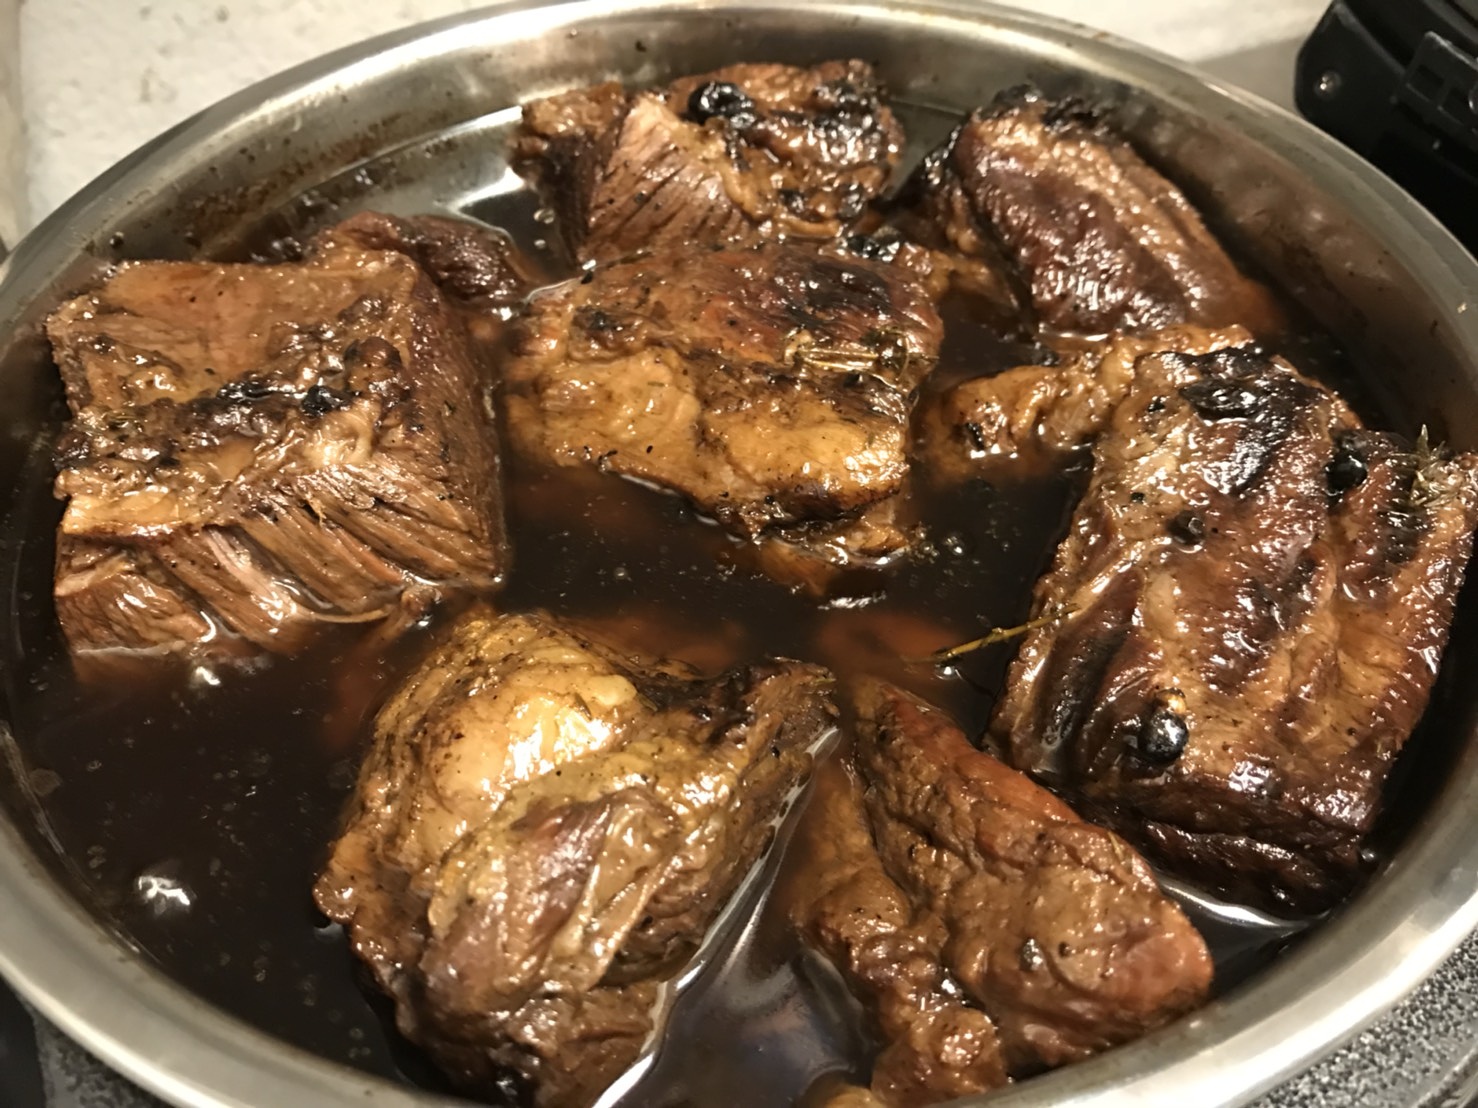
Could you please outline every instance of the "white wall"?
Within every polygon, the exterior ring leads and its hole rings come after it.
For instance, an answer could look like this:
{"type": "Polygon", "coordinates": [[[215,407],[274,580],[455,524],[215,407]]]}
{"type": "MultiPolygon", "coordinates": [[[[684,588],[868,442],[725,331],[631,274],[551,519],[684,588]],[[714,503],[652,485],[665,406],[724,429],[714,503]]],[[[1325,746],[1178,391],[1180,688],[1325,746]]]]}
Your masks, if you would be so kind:
{"type": "Polygon", "coordinates": [[[24,188],[25,168],[21,161],[19,88],[18,53],[16,49],[19,15],[18,0],[0,0],[0,251],[17,240],[20,229],[21,207],[19,192],[24,188]]]}
{"type": "MultiPolygon", "coordinates": [[[[482,0],[24,0],[22,7],[22,91],[27,123],[30,213],[34,221],[143,141],[219,98],[269,74],[342,45],[417,21],[481,6],[482,0]]],[[[1086,23],[1188,59],[1204,60],[1308,33],[1326,0],[1018,0],[1014,5],[1086,23]]]]}

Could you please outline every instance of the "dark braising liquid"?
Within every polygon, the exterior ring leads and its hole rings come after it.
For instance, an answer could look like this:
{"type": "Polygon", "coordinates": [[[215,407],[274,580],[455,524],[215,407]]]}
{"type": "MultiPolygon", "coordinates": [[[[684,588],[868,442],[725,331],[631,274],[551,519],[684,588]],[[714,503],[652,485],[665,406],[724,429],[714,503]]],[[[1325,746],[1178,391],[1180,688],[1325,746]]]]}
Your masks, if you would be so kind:
{"type": "MultiPolygon", "coordinates": [[[[309,894],[352,788],[375,705],[410,666],[446,611],[388,646],[363,627],[332,633],[302,657],[211,668],[128,666],[83,684],[72,672],[48,606],[56,517],[44,458],[31,474],[9,601],[15,628],[9,690],[26,783],[81,896],[169,974],[221,1007],[308,1050],[375,1072],[441,1088],[436,1072],[394,1033],[388,1005],[367,985],[340,931],[318,915],[309,894]]],[[[1012,644],[979,651],[946,675],[908,659],[1022,620],[1086,476],[1082,458],[1060,472],[993,484],[984,481],[916,495],[930,556],[856,585],[853,604],[822,607],[770,581],[749,564],[741,547],[674,498],[588,471],[536,472],[511,462],[507,493],[515,567],[496,603],[505,610],[543,609],[580,620],[612,641],[677,656],[709,670],[770,654],[817,660],[843,674],[871,671],[901,682],[949,710],[971,734],[981,734],[1001,687],[1012,644]]],[[[628,1102],[647,1104],[729,1103],[737,1087],[751,1103],[784,1103],[826,1068],[863,1072],[865,1051],[850,1004],[823,970],[799,957],[773,914],[763,912],[763,879],[727,917],[731,926],[676,1003],[669,1042],[628,1102]]],[[[1218,956],[1222,986],[1234,983],[1287,939],[1283,929],[1190,905],[1218,956]]],[[[956,310],[934,385],[1016,364],[1023,354],[956,310]]]]}

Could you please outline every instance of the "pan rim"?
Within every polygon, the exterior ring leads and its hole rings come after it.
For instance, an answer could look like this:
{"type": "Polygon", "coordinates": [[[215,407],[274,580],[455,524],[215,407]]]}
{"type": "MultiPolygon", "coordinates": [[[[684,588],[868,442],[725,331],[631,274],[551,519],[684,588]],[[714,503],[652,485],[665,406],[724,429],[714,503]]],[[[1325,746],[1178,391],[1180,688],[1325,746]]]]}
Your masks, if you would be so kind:
{"type": "MultiPolygon", "coordinates": [[[[1347,1040],[1417,987],[1478,923],[1478,851],[1462,844],[1462,814],[1478,802],[1478,739],[1469,735],[1456,780],[1438,799],[1393,865],[1343,913],[1269,975],[1168,1029],[1102,1056],[990,1096],[999,1108],[1044,1104],[1087,1106],[1202,1103],[1208,1107],[1242,1103],[1347,1040]]],[[[446,1098],[367,1076],[278,1040],[196,997],[122,943],[45,872],[7,813],[0,817],[0,888],[10,901],[0,916],[0,973],[44,1016],[110,1066],[165,1099],[187,1108],[222,1108],[273,1102],[405,1106],[453,1103],[446,1098]]],[[[387,34],[313,60],[234,95],[166,132],[102,174],[33,230],[0,265],[0,326],[17,317],[32,293],[123,214],[135,193],[196,155],[201,146],[249,127],[268,105],[307,103],[401,66],[429,64],[447,44],[552,34],[612,13],[777,11],[794,6],[784,0],[617,0],[516,0],[387,34]]],[[[1065,22],[967,0],[849,4],[825,0],[809,8],[863,21],[954,21],[1110,72],[1162,100],[1236,126],[1300,171],[1338,187],[1395,256],[1420,260],[1424,288],[1471,356],[1478,348],[1478,313],[1467,313],[1466,289],[1478,289],[1478,264],[1434,219],[1382,175],[1301,119],[1162,56],[1065,22]]]]}

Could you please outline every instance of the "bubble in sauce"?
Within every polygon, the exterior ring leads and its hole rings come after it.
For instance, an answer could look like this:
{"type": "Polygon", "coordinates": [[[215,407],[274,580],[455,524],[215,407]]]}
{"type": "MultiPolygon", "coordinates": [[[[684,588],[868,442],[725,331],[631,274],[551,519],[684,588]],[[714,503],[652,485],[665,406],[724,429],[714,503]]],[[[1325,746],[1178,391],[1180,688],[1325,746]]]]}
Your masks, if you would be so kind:
{"type": "Polygon", "coordinates": [[[195,894],[183,878],[182,868],[178,862],[170,860],[148,866],[136,876],[133,883],[133,897],[156,918],[186,915],[194,905],[195,894]]]}
{"type": "Polygon", "coordinates": [[[192,690],[198,691],[207,688],[215,688],[221,686],[221,678],[212,668],[202,665],[197,665],[189,673],[189,684],[192,690]]]}

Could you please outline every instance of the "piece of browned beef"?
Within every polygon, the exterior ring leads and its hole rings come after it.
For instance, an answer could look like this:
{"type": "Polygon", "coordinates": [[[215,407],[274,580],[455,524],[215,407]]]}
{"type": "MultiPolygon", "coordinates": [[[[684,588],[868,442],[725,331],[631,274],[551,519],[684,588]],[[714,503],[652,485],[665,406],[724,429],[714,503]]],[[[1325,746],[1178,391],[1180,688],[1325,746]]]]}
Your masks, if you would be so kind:
{"type": "Polygon", "coordinates": [[[867,680],[857,690],[855,748],[823,769],[793,850],[800,863],[790,879],[792,915],[805,937],[832,961],[867,1009],[881,1043],[870,1086],[886,1104],[907,1108],[975,1093],[1122,1043],[1199,1005],[1209,990],[1212,964],[1203,942],[1176,905],[1161,893],[1147,864],[1113,833],[1084,822],[1052,794],[972,745],[945,714],[891,685],[867,680]]]}
{"type": "Polygon", "coordinates": [[[833,962],[864,1007],[881,1048],[872,1067],[871,1087],[886,1103],[901,1106],[928,1104],[993,1088],[1009,1081],[995,1025],[988,1015],[966,997],[943,959],[950,933],[942,920],[925,906],[915,904],[906,889],[884,867],[862,799],[864,787],[841,758],[835,758],[820,770],[790,858],[804,859],[795,884],[792,917],[807,941],[833,962]]]}
{"type": "Polygon", "coordinates": [[[514,161],[550,201],[572,253],[583,259],[608,259],[636,251],[696,243],[749,242],[778,235],[830,239],[855,220],[882,189],[898,159],[903,135],[881,96],[871,68],[859,61],[829,61],[806,69],[769,63],[739,65],[679,80],[662,89],[629,93],[613,82],[526,104],[514,161]]]}
{"type": "Polygon", "coordinates": [[[1145,162],[1124,139],[1075,102],[1053,103],[1019,90],[1004,94],[992,108],[974,113],[920,168],[910,187],[918,215],[960,254],[1000,264],[1015,274],[1023,307],[1048,331],[1088,334],[1149,331],[1185,322],[1215,328],[1240,324],[1259,334],[1277,329],[1282,318],[1267,290],[1245,277],[1209,231],[1183,193],[1145,162]]]}
{"type": "Polygon", "coordinates": [[[883,559],[908,540],[877,506],[900,492],[908,467],[908,429],[912,390],[935,363],[942,326],[922,282],[909,270],[811,244],[773,243],[748,248],[671,250],[605,265],[534,298],[505,376],[508,432],[513,445],[530,458],[559,465],[590,465],[678,492],[737,535],[801,544],[824,560],[883,559]]]}
{"type": "Polygon", "coordinates": [[[463,616],[381,710],[348,823],[315,890],[321,908],[348,928],[354,948],[396,1003],[399,1029],[428,1052],[461,1088],[489,1093],[513,1081],[541,1108],[588,1105],[632,1063],[662,1017],[666,984],[692,956],[713,919],[767,847],[775,823],[810,764],[810,751],[832,726],[831,678],[818,667],[783,661],[762,662],[705,681],[676,665],[618,655],[539,615],[496,615],[481,607],[463,616]]]}
{"type": "Polygon", "coordinates": [[[539,281],[530,264],[506,235],[480,223],[431,215],[397,216],[367,210],[348,218],[317,237],[312,244],[314,251],[332,250],[347,247],[370,251],[396,251],[413,259],[451,302],[474,310],[506,313],[516,308],[539,281]]]}
{"type": "Polygon", "coordinates": [[[74,652],[130,648],[225,650],[248,645],[283,652],[295,650],[321,621],[372,619],[397,609],[406,594],[440,586],[490,587],[506,567],[497,446],[483,398],[487,385],[470,354],[466,334],[424,273],[402,253],[364,249],[346,241],[319,250],[307,264],[272,266],[171,262],[125,263],[96,291],[62,306],[47,325],[74,418],[58,447],[57,494],[68,501],[60,530],[55,592],[60,621],[74,652]]]}
{"type": "Polygon", "coordinates": [[[1324,908],[1349,890],[1390,763],[1424,710],[1478,519],[1478,457],[1448,459],[1362,428],[1340,400],[1278,360],[1247,349],[1192,356],[1162,353],[1141,361],[1132,390],[1095,446],[1093,478],[1049,572],[1036,589],[1034,615],[1060,617],[1024,638],[992,730],[1017,766],[1046,781],[1180,875],[1234,898],[1302,909],[1324,908]]]}
{"type": "Polygon", "coordinates": [[[1022,365],[994,375],[968,379],[933,397],[921,406],[919,437],[921,452],[935,475],[950,479],[972,476],[988,470],[1006,477],[1041,467],[1060,464],[1065,453],[1087,444],[1101,431],[1133,385],[1139,360],[1161,351],[1202,354],[1251,342],[1251,335],[1241,326],[1211,330],[1185,325],[1137,336],[1114,335],[1105,340],[1062,340],[1042,350],[1051,356],[1050,364],[1022,365]]]}
{"type": "Polygon", "coordinates": [[[829,1074],[810,1088],[798,1103],[798,1108],[891,1108],[890,1104],[871,1089],[842,1081],[829,1074]]]}
{"type": "Polygon", "coordinates": [[[849,579],[864,593],[876,590],[880,572],[910,556],[923,532],[917,521],[903,517],[904,508],[911,508],[907,491],[903,491],[836,520],[818,520],[776,529],[742,551],[757,569],[794,590],[821,600],[856,591],[848,583],[849,579]]]}

